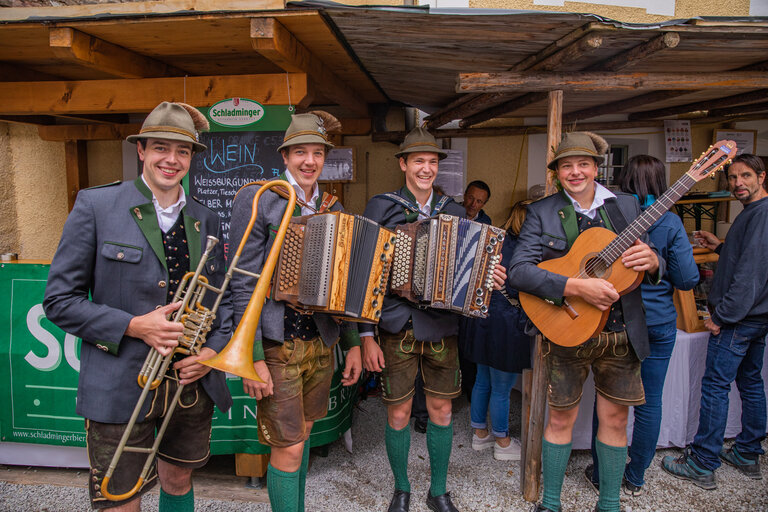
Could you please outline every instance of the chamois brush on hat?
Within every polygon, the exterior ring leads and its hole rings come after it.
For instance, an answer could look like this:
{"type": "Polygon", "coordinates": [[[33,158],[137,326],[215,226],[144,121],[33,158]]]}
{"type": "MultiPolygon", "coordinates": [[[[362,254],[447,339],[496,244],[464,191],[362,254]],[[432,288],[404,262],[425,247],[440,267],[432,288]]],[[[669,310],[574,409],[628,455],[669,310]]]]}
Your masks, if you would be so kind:
{"type": "Polygon", "coordinates": [[[193,151],[200,152],[208,149],[205,145],[199,142],[199,133],[209,129],[209,124],[205,116],[196,108],[184,103],[162,102],[148,115],[143,124],[139,134],[131,135],[126,138],[127,142],[135,143],[140,139],[153,138],[189,142],[193,145],[193,151]]]}

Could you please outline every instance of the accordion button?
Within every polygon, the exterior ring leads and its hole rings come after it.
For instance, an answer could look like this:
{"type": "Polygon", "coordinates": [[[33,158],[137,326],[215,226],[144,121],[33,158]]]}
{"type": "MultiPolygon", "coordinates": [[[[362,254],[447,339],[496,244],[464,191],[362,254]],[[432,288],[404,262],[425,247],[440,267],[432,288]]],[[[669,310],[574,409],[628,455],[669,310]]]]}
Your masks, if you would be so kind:
{"type": "Polygon", "coordinates": [[[380,294],[380,290],[377,286],[373,291],[373,295],[378,296],[380,294]]]}
{"type": "Polygon", "coordinates": [[[377,300],[373,300],[371,304],[373,308],[379,307],[378,306],[378,302],[377,300]]]}
{"type": "Polygon", "coordinates": [[[384,244],[383,248],[386,252],[387,251],[390,249],[390,245],[388,242],[384,244]]]}
{"type": "Polygon", "coordinates": [[[550,241],[548,244],[549,246],[553,246],[553,241],[550,241]]]}
{"type": "Polygon", "coordinates": [[[387,258],[386,254],[383,254],[383,252],[380,256],[381,261],[385,262],[387,259],[387,258]]]}
{"type": "Polygon", "coordinates": [[[484,292],[482,288],[477,288],[476,291],[476,295],[481,296],[482,296],[484,292]]]}

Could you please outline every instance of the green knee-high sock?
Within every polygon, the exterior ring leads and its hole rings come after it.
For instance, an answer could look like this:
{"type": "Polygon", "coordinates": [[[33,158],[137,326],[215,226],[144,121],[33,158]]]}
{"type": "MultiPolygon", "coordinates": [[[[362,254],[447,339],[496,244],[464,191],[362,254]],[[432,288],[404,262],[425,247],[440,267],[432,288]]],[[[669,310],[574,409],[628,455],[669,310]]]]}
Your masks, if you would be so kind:
{"type": "Polygon", "coordinates": [[[310,442],[308,438],[304,443],[304,447],[301,464],[299,472],[298,506],[298,512],[304,512],[305,491],[306,485],[306,479],[308,471],[308,465],[310,449],[310,442]]]}
{"type": "Polygon", "coordinates": [[[267,488],[272,512],[298,512],[299,470],[292,472],[285,472],[275,468],[269,463],[267,473],[267,488]]]}
{"type": "Polygon", "coordinates": [[[395,489],[407,492],[411,491],[407,470],[408,466],[408,457],[410,446],[410,431],[408,425],[400,430],[396,430],[387,423],[385,437],[385,441],[387,454],[395,482],[395,489]]]}
{"type": "Polygon", "coordinates": [[[159,512],[194,512],[194,491],[192,487],[185,495],[174,495],[168,494],[163,490],[160,491],[159,504],[159,512]]]}
{"type": "Polygon", "coordinates": [[[564,444],[555,444],[548,442],[545,438],[542,442],[543,494],[542,506],[556,512],[560,511],[561,504],[560,500],[561,490],[567,465],[571,451],[572,443],[564,444]]]}
{"type": "Polygon", "coordinates": [[[452,421],[446,426],[440,426],[429,420],[426,435],[427,446],[430,459],[430,469],[431,477],[429,493],[433,496],[439,496],[446,493],[446,484],[449,461],[451,453],[453,437],[453,427],[452,421]]]}
{"type": "Polygon", "coordinates": [[[620,511],[620,492],[622,479],[626,463],[627,453],[627,446],[616,447],[605,444],[596,439],[596,449],[598,457],[600,490],[598,504],[598,510],[601,512],[616,512],[620,511]]]}

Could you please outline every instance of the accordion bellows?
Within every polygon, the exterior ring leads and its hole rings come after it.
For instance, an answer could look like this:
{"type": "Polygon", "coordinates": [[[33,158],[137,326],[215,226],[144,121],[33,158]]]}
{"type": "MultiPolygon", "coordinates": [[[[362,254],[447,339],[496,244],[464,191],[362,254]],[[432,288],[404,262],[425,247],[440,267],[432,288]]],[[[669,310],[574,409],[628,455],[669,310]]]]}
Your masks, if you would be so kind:
{"type": "Polygon", "coordinates": [[[293,218],[289,226],[279,258],[273,281],[272,299],[285,301],[300,310],[325,312],[341,318],[350,319],[360,322],[379,322],[394,249],[394,233],[363,217],[339,212],[328,213],[293,218]]]}
{"type": "Polygon", "coordinates": [[[501,251],[505,234],[502,229],[446,214],[442,214],[435,218],[397,226],[395,232],[395,249],[391,272],[390,293],[433,308],[452,310],[471,317],[487,317],[493,285],[493,273],[495,265],[501,261],[501,251]]]}

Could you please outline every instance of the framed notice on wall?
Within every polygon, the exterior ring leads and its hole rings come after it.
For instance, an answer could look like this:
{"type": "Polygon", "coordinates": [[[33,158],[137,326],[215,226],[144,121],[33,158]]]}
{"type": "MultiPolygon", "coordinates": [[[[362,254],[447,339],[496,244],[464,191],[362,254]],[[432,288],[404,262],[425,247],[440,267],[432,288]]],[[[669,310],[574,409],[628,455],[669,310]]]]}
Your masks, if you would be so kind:
{"type": "Polygon", "coordinates": [[[354,148],[348,147],[334,147],[326,156],[322,172],[319,178],[319,182],[350,182],[354,181],[354,172],[355,168],[354,153],[354,148]]]}
{"type": "Polygon", "coordinates": [[[737,145],[737,155],[744,153],[755,154],[757,130],[735,130],[715,129],[714,132],[713,142],[720,140],[733,140],[737,145]]]}

